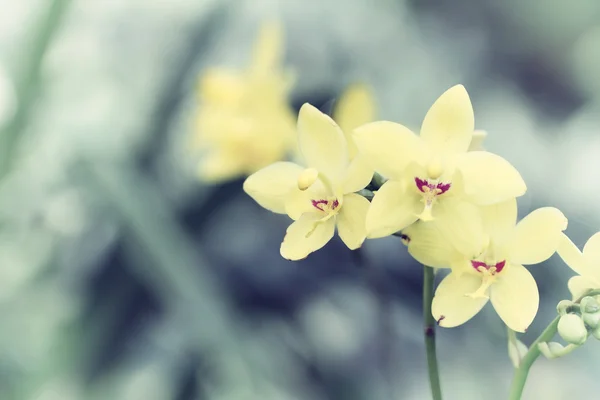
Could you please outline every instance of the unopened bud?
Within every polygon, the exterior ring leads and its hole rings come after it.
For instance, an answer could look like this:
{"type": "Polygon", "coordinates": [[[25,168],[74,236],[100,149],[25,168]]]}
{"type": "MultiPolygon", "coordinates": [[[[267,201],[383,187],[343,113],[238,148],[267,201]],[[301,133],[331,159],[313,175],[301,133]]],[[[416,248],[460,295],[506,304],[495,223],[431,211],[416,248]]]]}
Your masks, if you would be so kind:
{"type": "Polygon", "coordinates": [[[558,333],[566,342],[577,345],[583,344],[587,338],[587,330],[582,319],[578,315],[574,314],[566,314],[561,317],[558,324],[558,333]]]}
{"type": "Polygon", "coordinates": [[[558,303],[557,308],[557,313],[562,316],[563,315],[567,314],[567,309],[576,303],[572,302],[574,301],[566,300],[562,300],[558,303]]]}
{"type": "Polygon", "coordinates": [[[514,367],[518,368],[522,360],[525,356],[528,351],[527,346],[519,340],[515,338],[514,340],[508,340],[508,351],[509,357],[514,367]]]}
{"type": "Polygon", "coordinates": [[[307,168],[299,175],[297,184],[299,189],[303,191],[309,188],[313,184],[315,183],[318,178],[319,171],[314,168],[307,168]]]}
{"type": "Polygon", "coordinates": [[[580,302],[581,311],[584,313],[592,314],[600,312],[600,304],[597,302],[595,298],[590,296],[585,296],[580,302]]]}
{"type": "Polygon", "coordinates": [[[600,325],[599,325],[592,331],[592,335],[598,340],[600,340],[600,325]]]}
{"type": "Polygon", "coordinates": [[[561,356],[565,348],[560,343],[554,342],[542,342],[538,344],[538,348],[545,357],[549,359],[553,359],[561,356]]]}
{"type": "Polygon", "coordinates": [[[582,318],[586,325],[593,329],[597,327],[600,323],[600,313],[582,313],[582,318]]]}

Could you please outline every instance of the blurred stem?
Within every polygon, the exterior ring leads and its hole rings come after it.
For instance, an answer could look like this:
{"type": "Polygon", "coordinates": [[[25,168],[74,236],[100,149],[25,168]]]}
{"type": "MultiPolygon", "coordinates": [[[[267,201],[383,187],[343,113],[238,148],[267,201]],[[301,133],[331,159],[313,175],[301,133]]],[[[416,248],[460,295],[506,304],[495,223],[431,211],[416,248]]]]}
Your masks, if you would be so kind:
{"type": "Polygon", "coordinates": [[[14,78],[17,101],[17,110],[11,119],[0,133],[0,180],[7,174],[12,166],[17,140],[28,118],[38,92],[40,72],[44,57],[65,13],[71,0],[52,0],[49,4],[48,10],[42,17],[30,39],[30,48],[26,50],[25,55],[18,68],[19,74],[14,78]]]}
{"type": "Polygon", "coordinates": [[[258,369],[252,366],[251,357],[236,336],[237,328],[217,283],[212,275],[204,270],[207,264],[195,250],[193,246],[169,213],[169,207],[152,184],[130,167],[115,168],[103,166],[89,161],[83,161],[83,166],[99,189],[116,211],[135,239],[147,252],[152,261],[152,267],[137,271],[140,278],[152,285],[167,306],[174,309],[183,309],[189,317],[188,323],[197,335],[198,344],[204,348],[216,349],[225,356],[243,366],[243,376],[239,375],[235,377],[250,393],[256,389],[258,369]]]}
{"type": "MultiPolygon", "coordinates": [[[[523,392],[530,369],[532,365],[541,353],[538,346],[540,343],[549,341],[556,335],[560,315],[555,318],[532,344],[519,365],[515,370],[509,396],[509,400],[520,400],[523,392]]],[[[593,296],[600,295],[600,290],[592,290],[583,295],[576,300],[575,303],[579,303],[581,299],[587,296],[593,296]]]]}
{"type": "MultiPolygon", "coordinates": [[[[385,270],[372,264],[367,260],[362,247],[352,251],[355,263],[366,273],[369,287],[369,289],[377,303],[377,318],[376,322],[379,335],[378,339],[377,362],[379,371],[385,382],[385,390],[387,394],[386,398],[394,398],[394,376],[395,359],[394,338],[395,335],[392,320],[392,304],[390,282],[385,270]]],[[[377,398],[374,395],[370,398],[377,398]]]]}
{"type": "Polygon", "coordinates": [[[424,331],[427,363],[430,386],[433,400],[441,400],[442,398],[437,359],[435,337],[435,330],[436,322],[432,314],[431,309],[434,292],[434,269],[427,266],[423,266],[424,271],[423,294],[424,331]]]}

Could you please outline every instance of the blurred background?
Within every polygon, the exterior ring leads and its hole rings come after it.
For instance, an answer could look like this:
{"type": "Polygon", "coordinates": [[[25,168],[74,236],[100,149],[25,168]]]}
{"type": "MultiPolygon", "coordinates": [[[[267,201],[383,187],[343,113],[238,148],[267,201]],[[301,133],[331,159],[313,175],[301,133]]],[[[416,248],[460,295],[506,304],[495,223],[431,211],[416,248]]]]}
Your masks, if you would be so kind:
{"type": "MultiPolygon", "coordinates": [[[[475,1],[357,0],[0,0],[0,400],[175,399],[360,400],[429,398],[421,323],[421,267],[411,260],[397,237],[367,241],[360,252],[350,252],[338,238],[300,263],[285,261],[278,252],[289,218],[263,210],[241,191],[243,177],[206,184],[197,175],[198,157],[189,145],[201,107],[197,94],[198,78],[208,67],[246,68],[259,27],[267,20],[279,20],[285,32],[285,64],[296,76],[288,101],[296,112],[305,101],[327,110],[349,85],[360,81],[373,87],[378,117],[418,127],[430,104],[450,86],[463,82],[472,97],[477,128],[489,132],[484,147],[509,159],[522,173],[530,190],[519,202],[521,216],[540,206],[557,206],[570,218],[568,233],[580,247],[600,226],[600,5],[596,0],[475,1]]],[[[506,399],[512,372],[503,325],[490,306],[463,327],[437,330],[443,390],[448,399],[506,399]]],[[[597,372],[600,346],[592,340],[583,348],[558,361],[539,360],[531,372],[525,399],[580,399],[600,390],[597,372]]],[[[523,341],[529,344],[554,316],[557,301],[570,297],[565,284],[572,272],[555,256],[543,265],[530,268],[540,285],[541,310],[523,341]]]]}

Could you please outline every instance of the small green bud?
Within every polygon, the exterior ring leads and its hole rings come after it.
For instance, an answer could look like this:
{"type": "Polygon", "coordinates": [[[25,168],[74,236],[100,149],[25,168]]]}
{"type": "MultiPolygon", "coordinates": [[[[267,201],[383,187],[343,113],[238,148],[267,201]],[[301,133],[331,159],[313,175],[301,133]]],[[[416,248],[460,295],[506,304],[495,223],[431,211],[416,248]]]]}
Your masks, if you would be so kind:
{"type": "Polygon", "coordinates": [[[542,342],[538,344],[538,348],[545,357],[549,359],[553,359],[559,357],[563,352],[565,348],[559,343],[555,342],[542,342]]]}
{"type": "Polygon", "coordinates": [[[561,317],[558,324],[558,333],[566,342],[577,345],[583,344],[587,338],[587,330],[581,317],[575,314],[566,314],[561,317]]]}
{"type": "Polygon", "coordinates": [[[600,325],[598,325],[592,332],[592,334],[596,339],[600,340],[600,325]]]}
{"type": "Polygon", "coordinates": [[[519,340],[515,338],[514,341],[509,339],[508,344],[508,354],[511,361],[514,367],[518,368],[522,360],[528,351],[527,346],[519,340]]]}
{"type": "Polygon", "coordinates": [[[593,329],[594,329],[600,325],[600,313],[583,313],[582,316],[583,320],[587,326],[588,326],[593,329]]]}
{"type": "Polygon", "coordinates": [[[581,311],[584,313],[592,314],[600,312],[600,305],[595,298],[594,298],[590,296],[585,296],[580,302],[581,311]]]}
{"type": "Polygon", "coordinates": [[[563,314],[564,316],[567,312],[567,309],[575,304],[573,301],[569,300],[562,300],[558,303],[557,308],[557,313],[562,316],[563,314]]]}

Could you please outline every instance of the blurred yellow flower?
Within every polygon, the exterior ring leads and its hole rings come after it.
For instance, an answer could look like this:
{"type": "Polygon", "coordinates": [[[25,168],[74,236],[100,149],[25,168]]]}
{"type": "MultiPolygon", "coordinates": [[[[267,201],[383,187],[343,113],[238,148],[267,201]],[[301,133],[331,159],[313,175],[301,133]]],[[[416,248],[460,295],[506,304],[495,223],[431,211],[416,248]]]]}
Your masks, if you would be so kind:
{"type": "Polygon", "coordinates": [[[333,113],[333,119],[340,127],[344,133],[348,144],[348,150],[351,161],[348,171],[348,175],[356,175],[360,181],[372,178],[374,171],[363,155],[359,153],[352,134],[355,128],[375,120],[376,112],[376,107],[374,97],[368,86],[361,84],[356,84],[350,86],[341,96],[333,113]]]}
{"type": "Polygon", "coordinates": [[[560,244],[557,252],[564,262],[579,275],[571,278],[568,283],[569,289],[574,299],[578,298],[591,289],[600,289],[600,231],[591,237],[584,246],[583,253],[577,247],[566,235],[562,235],[560,244]]]}
{"type": "Polygon", "coordinates": [[[201,179],[208,181],[222,181],[250,174],[267,165],[283,159],[295,146],[294,139],[295,117],[288,103],[288,96],[293,80],[290,73],[282,69],[283,45],[283,36],[281,27],[273,23],[262,27],[253,52],[252,63],[246,71],[234,71],[221,68],[209,69],[200,77],[199,92],[200,109],[194,134],[194,147],[202,152],[202,157],[198,169],[201,179]]]}
{"type": "Polygon", "coordinates": [[[366,236],[364,223],[369,203],[363,196],[353,193],[364,188],[370,182],[371,176],[349,174],[351,164],[347,142],[342,131],[332,119],[309,104],[304,104],[300,110],[298,121],[298,132],[299,146],[305,162],[306,168],[291,162],[279,162],[262,169],[248,177],[244,183],[244,190],[263,207],[277,213],[286,213],[295,221],[289,227],[280,249],[281,254],[285,259],[298,260],[323,247],[333,237],[336,226],[341,239],[351,250],[361,246],[366,236]]]}
{"type": "Polygon", "coordinates": [[[517,214],[516,199],[493,205],[481,207],[483,230],[479,233],[484,239],[484,244],[473,243],[469,252],[460,252],[439,238],[431,237],[431,230],[419,228],[420,223],[404,231],[412,255],[420,261],[437,263],[437,267],[443,266],[443,260],[447,260],[446,266],[452,266],[452,272],[442,280],[435,293],[432,306],[432,314],[442,327],[453,327],[463,324],[475,315],[490,299],[496,311],[509,328],[518,332],[524,332],[531,323],[537,312],[539,301],[538,289],[534,279],[523,265],[536,264],[545,261],[557,250],[563,230],[567,228],[567,219],[558,209],[550,207],[538,208],[516,224],[517,214]]]}
{"type": "Polygon", "coordinates": [[[467,151],[473,141],[474,117],[469,95],[461,84],[449,89],[436,100],[425,116],[419,137],[403,125],[386,121],[375,122],[361,126],[354,131],[354,138],[360,152],[376,171],[389,178],[375,195],[368,213],[366,224],[369,238],[383,237],[401,230],[418,220],[429,221],[458,247],[470,246],[481,223],[478,211],[474,204],[486,205],[500,202],[525,194],[526,186],[518,171],[503,158],[485,151],[467,151]]]}

